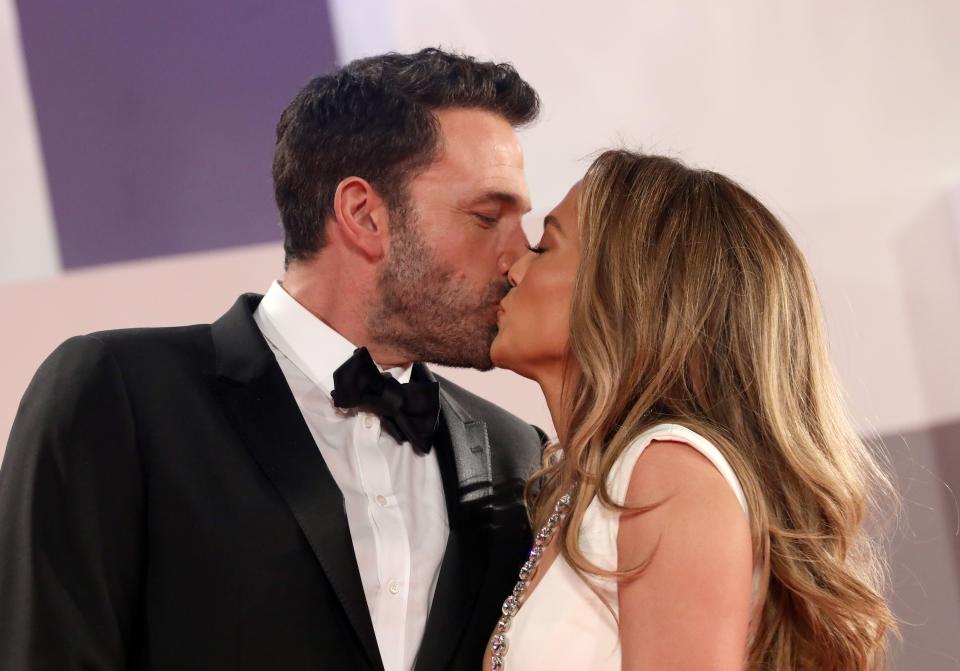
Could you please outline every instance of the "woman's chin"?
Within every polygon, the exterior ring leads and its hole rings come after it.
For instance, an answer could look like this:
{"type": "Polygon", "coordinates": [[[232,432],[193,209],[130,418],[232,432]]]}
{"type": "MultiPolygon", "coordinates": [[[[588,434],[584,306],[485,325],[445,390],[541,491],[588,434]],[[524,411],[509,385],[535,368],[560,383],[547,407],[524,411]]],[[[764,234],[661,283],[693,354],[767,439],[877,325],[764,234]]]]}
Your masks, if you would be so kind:
{"type": "Polygon", "coordinates": [[[516,357],[509,347],[509,345],[498,335],[491,344],[490,357],[494,366],[501,369],[508,370],[528,379],[535,380],[526,366],[523,365],[523,361],[516,357]]]}
{"type": "Polygon", "coordinates": [[[505,340],[503,333],[499,332],[490,345],[490,357],[492,362],[495,367],[510,370],[515,370],[512,365],[512,357],[510,357],[509,345],[505,340]]]}
{"type": "Polygon", "coordinates": [[[498,368],[506,368],[505,361],[503,355],[503,348],[501,342],[502,336],[499,332],[490,344],[490,358],[494,366],[498,368]]]}

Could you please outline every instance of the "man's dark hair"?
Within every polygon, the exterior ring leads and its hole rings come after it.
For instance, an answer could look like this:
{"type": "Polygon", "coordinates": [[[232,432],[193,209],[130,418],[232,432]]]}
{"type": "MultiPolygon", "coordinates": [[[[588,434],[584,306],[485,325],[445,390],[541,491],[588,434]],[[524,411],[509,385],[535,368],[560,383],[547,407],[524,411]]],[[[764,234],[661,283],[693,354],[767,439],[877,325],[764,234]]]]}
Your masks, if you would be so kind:
{"type": "Polygon", "coordinates": [[[541,105],[536,91],[507,63],[479,62],[473,58],[430,48],[409,55],[393,53],[356,60],[334,73],[312,79],[289,104],[279,119],[273,169],[274,191],[284,230],[286,262],[309,259],[325,244],[324,222],[331,213],[338,182],[349,176],[361,176],[374,186],[392,211],[404,205],[406,186],[411,178],[435,159],[440,143],[440,128],[432,110],[447,108],[473,108],[497,113],[515,127],[534,121],[541,105]]]}

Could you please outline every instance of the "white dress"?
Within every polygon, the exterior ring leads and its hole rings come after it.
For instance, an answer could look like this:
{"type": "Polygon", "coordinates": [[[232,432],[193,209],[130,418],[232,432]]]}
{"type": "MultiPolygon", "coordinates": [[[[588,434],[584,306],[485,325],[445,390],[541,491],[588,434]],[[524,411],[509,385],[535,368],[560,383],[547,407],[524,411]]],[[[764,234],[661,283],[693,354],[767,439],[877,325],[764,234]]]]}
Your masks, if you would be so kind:
{"type": "MultiPolygon", "coordinates": [[[[574,571],[561,555],[557,555],[516,613],[508,631],[509,646],[503,661],[505,671],[621,671],[621,655],[617,623],[607,607],[574,571]]],[[[705,438],[689,429],[675,424],[660,424],[643,433],[625,449],[612,468],[607,480],[609,492],[614,501],[623,504],[636,460],[653,440],[683,442],[696,449],[711,461],[731,487],[747,514],[747,505],[740,483],[729,464],[717,447],[705,438]]],[[[586,511],[581,530],[580,546],[586,557],[600,567],[612,570],[618,568],[617,541],[620,514],[603,506],[595,498],[586,511]]],[[[615,612],[619,602],[616,581],[595,578],[594,582],[615,612]]]]}

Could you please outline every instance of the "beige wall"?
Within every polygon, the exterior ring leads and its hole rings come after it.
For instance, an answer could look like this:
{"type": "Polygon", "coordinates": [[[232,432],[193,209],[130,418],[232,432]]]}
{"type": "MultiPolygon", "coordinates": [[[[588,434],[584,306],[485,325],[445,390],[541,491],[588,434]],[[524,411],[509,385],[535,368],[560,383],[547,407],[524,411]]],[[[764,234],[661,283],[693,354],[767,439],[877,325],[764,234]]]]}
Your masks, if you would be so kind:
{"type": "Polygon", "coordinates": [[[585,170],[584,158],[599,148],[622,143],[671,154],[737,178],[781,215],[807,254],[822,292],[836,362],[848,389],[853,413],[865,429],[892,430],[960,417],[960,359],[951,339],[960,329],[960,265],[922,263],[960,248],[960,222],[941,205],[960,189],[960,3],[953,0],[829,2],[658,0],[642,2],[519,2],[451,3],[438,0],[398,0],[394,5],[396,47],[404,50],[438,42],[485,56],[510,59],[541,92],[546,107],[543,120],[526,134],[528,170],[537,213],[542,215],[585,170]],[[915,297],[940,310],[917,319],[915,297]],[[903,257],[904,241],[912,245],[911,257],[903,257]]]}

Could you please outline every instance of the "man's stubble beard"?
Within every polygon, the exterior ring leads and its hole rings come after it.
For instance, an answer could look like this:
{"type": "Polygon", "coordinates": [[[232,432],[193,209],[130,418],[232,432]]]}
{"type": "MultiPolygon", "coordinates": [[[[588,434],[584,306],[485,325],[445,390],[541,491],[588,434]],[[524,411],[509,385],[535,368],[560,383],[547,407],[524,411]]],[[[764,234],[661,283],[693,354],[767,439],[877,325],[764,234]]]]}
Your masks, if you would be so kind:
{"type": "Polygon", "coordinates": [[[366,328],[372,340],[399,350],[412,360],[456,367],[465,367],[488,370],[494,366],[490,358],[490,346],[498,331],[492,308],[507,293],[509,286],[505,280],[492,281],[480,295],[469,285],[456,279],[455,269],[438,262],[417,228],[417,217],[407,208],[395,208],[391,213],[391,251],[389,259],[378,280],[379,302],[370,313],[366,328]]]}

